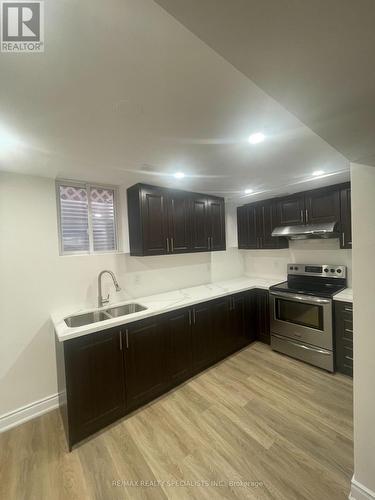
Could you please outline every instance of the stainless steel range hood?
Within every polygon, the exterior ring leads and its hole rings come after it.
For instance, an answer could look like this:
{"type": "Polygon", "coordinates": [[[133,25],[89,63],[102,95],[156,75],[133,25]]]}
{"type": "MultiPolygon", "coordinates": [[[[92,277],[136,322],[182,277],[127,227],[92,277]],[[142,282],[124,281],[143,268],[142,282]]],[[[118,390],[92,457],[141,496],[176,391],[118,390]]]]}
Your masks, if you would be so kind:
{"type": "Polygon", "coordinates": [[[272,235],[274,237],[282,237],[294,240],[305,239],[332,238],[336,238],[340,237],[337,226],[337,222],[328,222],[330,223],[309,224],[305,225],[287,226],[283,226],[277,227],[273,230],[272,235]]]}

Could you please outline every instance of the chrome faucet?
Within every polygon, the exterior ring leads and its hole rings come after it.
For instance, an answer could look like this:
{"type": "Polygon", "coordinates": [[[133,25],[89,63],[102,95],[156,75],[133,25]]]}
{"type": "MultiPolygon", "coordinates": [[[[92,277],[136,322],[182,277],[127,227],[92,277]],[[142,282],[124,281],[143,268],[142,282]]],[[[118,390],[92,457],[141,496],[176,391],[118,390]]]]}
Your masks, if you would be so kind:
{"type": "Polygon", "coordinates": [[[103,298],[102,293],[102,278],[103,274],[108,273],[111,277],[115,286],[117,292],[119,292],[121,289],[113,272],[109,270],[104,270],[99,273],[98,278],[98,307],[100,308],[102,307],[109,302],[109,293],[106,298],[103,298]]]}

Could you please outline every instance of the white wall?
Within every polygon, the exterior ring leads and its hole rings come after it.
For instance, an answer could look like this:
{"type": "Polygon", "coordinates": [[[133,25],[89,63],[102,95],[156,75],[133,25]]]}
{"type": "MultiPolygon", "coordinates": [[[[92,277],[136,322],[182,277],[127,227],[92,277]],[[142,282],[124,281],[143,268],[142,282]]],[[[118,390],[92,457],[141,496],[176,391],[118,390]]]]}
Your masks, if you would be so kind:
{"type": "MultiPolygon", "coordinates": [[[[56,382],[53,329],[49,317],[51,311],[67,308],[73,311],[83,307],[95,305],[97,298],[97,276],[100,270],[109,269],[114,271],[123,290],[116,294],[108,278],[105,285],[111,293],[111,301],[118,301],[124,298],[148,295],[173,289],[192,286],[210,282],[213,274],[215,279],[226,279],[243,274],[242,258],[238,258],[238,249],[214,253],[212,264],[210,253],[149,257],[130,257],[128,253],[87,256],[59,256],[58,245],[55,191],[55,182],[50,179],[28,176],[0,173],[0,274],[1,278],[0,295],[0,416],[33,402],[56,393],[56,382]]],[[[126,203],[122,204],[124,252],[128,250],[126,203]]],[[[229,245],[234,233],[231,218],[234,212],[229,209],[227,228],[229,245]]]]}
{"type": "Polygon", "coordinates": [[[354,463],[354,478],[351,496],[357,500],[364,498],[375,498],[375,399],[374,392],[375,370],[375,338],[374,315],[375,293],[375,270],[374,266],[375,248],[375,167],[359,165],[351,165],[352,187],[353,264],[354,320],[354,463]],[[369,489],[368,496],[363,493],[363,487],[369,489]]]}
{"type": "Polygon", "coordinates": [[[316,240],[312,240],[290,241],[288,249],[274,250],[241,250],[244,258],[245,272],[252,276],[265,276],[274,277],[280,279],[285,279],[287,267],[288,263],[334,264],[347,266],[348,276],[348,285],[350,288],[352,281],[352,250],[340,250],[338,239],[316,240]]]}

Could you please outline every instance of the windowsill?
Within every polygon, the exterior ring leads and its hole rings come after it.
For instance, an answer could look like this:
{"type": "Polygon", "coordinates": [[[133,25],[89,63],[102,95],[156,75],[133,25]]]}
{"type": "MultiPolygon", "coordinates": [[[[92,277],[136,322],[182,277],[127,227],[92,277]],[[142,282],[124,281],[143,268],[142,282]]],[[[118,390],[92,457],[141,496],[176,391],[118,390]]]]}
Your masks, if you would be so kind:
{"type": "Polygon", "coordinates": [[[87,253],[73,253],[59,254],[59,257],[85,257],[100,256],[119,255],[126,254],[126,252],[122,251],[109,251],[107,252],[87,253]]]}

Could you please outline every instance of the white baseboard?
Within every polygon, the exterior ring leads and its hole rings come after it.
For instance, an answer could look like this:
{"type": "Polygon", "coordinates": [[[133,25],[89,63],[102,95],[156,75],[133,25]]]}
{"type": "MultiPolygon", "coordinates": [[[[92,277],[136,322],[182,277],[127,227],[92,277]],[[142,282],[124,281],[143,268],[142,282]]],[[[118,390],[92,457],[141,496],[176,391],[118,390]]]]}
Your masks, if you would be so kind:
{"type": "Polygon", "coordinates": [[[40,400],[34,402],[28,405],[6,414],[0,416],[0,432],[3,432],[19,425],[25,422],[59,407],[58,394],[55,394],[40,400]]]}
{"type": "Polygon", "coordinates": [[[349,497],[350,500],[375,500],[375,492],[366,487],[362,484],[357,481],[353,476],[351,483],[351,491],[349,497]]]}

